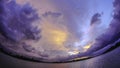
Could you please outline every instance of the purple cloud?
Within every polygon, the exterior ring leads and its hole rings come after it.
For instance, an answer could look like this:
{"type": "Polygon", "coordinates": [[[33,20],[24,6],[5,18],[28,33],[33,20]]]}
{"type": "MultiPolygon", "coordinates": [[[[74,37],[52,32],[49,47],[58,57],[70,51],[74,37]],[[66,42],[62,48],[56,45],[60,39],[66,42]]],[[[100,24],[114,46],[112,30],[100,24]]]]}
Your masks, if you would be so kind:
{"type": "Polygon", "coordinates": [[[89,52],[94,52],[100,49],[105,47],[110,44],[114,43],[116,41],[120,38],[120,0],[115,0],[113,4],[114,6],[114,11],[113,18],[109,26],[109,27],[105,33],[104,33],[96,39],[96,41],[88,51],[89,52]]]}
{"type": "Polygon", "coordinates": [[[90,25],[92,25],[96,23],[99,23],[101,19],[100,20],[101,14],[97,13],[95,13],[92,17],[90,25]]]}
{"type": "MultiPolygon", "coordinates": [[[[88,49],[87,52],[78,54],[78,55],[71,56],[67,58],[63,59],[61,59],[61,61],[65,61],[70,60],[76,58],[86,57],[86,58],[98,56],[107,52],[111,50],[109,49],[115,49],[113,48],[118,47],[119,44],[117,43],[120,43],[120,0],[114,0],[113,5],[114,7],[114,11],[113,18],[109,26],[109,27],[103,34],[96,38],[94,43],[91,47],[91,48],[88,49]]],[[[97,14],[96,16],[95,14],[95,19],[94,16],[93,14],[92,20],[93,18],[96,20],[91,21],[94,22],[98,21],[97,17],[96,19],[97,14]]],[[[98,17],[100,16],[99,14],[98,17]]]]}
{"type": "Polygon", "coordinates": [[[0,1],[2,2],[1,7],[3,6],[3,8],[1,8],[1,19],[4,21],[0,22],[1,26],[0,24],[0,30],[3,35],[8,38],[15,41],[19,41],[23,38],[35,39],[33,38],[35,38],[34,34],[35,30],[37,32],[36,28],[33,28],[31,24],[35,21],[39,19],[38,14],[37,14],[35,9],[33,9],[29,3],[25,4],[22,6],[18,4],[17,4],[15,0],[10,0],[12,1],[3,1],[5,2],[0,1]],[[20,28],[23,27],[25,28],[20,28]]]}

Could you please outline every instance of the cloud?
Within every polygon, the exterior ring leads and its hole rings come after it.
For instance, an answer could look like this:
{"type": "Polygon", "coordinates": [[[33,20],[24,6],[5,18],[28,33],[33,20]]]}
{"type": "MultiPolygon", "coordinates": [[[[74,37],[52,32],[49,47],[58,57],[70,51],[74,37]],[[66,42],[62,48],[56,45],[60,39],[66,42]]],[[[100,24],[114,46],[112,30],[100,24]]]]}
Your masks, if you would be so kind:
{"type": "Polygon", "coordinates": [[[99,23],[100,21],[101,14],[97,13],[95,13],[92,17],[90,25],[92,25],[96,23],[99,23]]]}
{"type": "Polygon", "coordinates": [[[36,31],[37,31],[34,26],[33,28],[31,24],[35,21],[39,19],[38,14],[37,14],[35,9],[33,9],[31,5],[29,3],[22,5],[17,4],[15,0],[11,0],[9,1],[4,1],[4,8],[0,11],[4,11],[5,12],[0,15],[4,17],[1,17],[4,22],[1,22],[1,29],[0,29],[2,34],[9,39],[13,40],[14,41],[19,41],[23,39],[24,38],[34,39],[35,37],[33,33],[36,31]],[[25,28],[20,28],[23,27],[25,28]]]}
{"type": "Polygon", "coordinates": [[[88,51],[93,52],[105,47],[110,44],[114,43],[116,41],[120,38],[120,26],[119,28],[120,24],[120,0],[114,0],[114,4],[113,2],[114,7],[114,11],[113,18],[109,26],[109,28],[104,32],[106,33],[104,33],[98,37],[95,41],[95,42],[92,46],[88,51]]]}
{"type": "Polygon", "coordinates": [[[65,0],[52,0],[51,2],[55,5],[57,10],[61,12],[63,15],[64,20],[65,18],[65,22],[63,24],[68,28],[69,32],[70,32],[75,36],[77,36],[75,37],[80,39],[83,33],[82,32],[82,27],[85,23],[86,25],[86,21],[84,20],[87,15],[89,11],[88,7],[87,3],[88,5],[88,2],[81,0],[73,1],[75,0],[69,0],[69,2],[65,0]]]}
{"type": "MultiPolygon", "coordinates": [[[[25,45],[24,48],[26,51],[30,51],[34,50],[33,47],[37,51],[51,56],[51,54],[55,55],[52,51],[58,52],[59,54],[56,55],[61,55],[61,56],[65,55],[69,55],[67,54],[72,52],[76,54],[85,50],[82,48],[79,48],[82,50],[76,50],[80,47],[82,47],[83,44],[81,42],[82,40],[85,45],[89,45],[85,47],[83,47],[87,49],[91,43],[96,38],[95,42],[90,50],[87,51],[96,51],[100,48],[105,47],[105,46],[114,42],[120,37],[120,30],[119,25],[120,27],[120,20],[119,22],[120,16],[120,12],[118,0],[117,0],[114,3],[115,10],[114,11],[113,19],[111,22],[111,23],[105,33],[102,34],[103,30],[101,26],[101,24],[105,23],[107,22],[101,22],[102,20],[102,15],[98,12],[92,12],[94,7],[89,7],[89,5],[87,1],[85,0],[79,0],[75,1],[73,0],[69,0],[69,2],[65,0],[53,0],[49,1],[45,0],[35,0],[34,2],[31,0],[30,0],[30,4],[34,5],[32,6],[31,6],[28,4],[22,6],[20,5],[14,4],[16,3],[12,0],[12,5],[9,1],[7,5],[10,5],[6,8],[8,9],[10,14],[9,13],[8,19],[11,19],[6,22],[7,23],[14,23],[10,26],[13,30],[19,27],[19,29],[17,29],[21,32],[17,34],[23,33],[21,34],[26,33],[26,37],[27,36],[31,35],[31,30],[34,31],[38,31],[35,29],[39,28],[41,31],[40,35],[42,36],[41,39],[36,42],[32,41],[24,41],[26,42],[28,46],[25,45]],[[37,27],[32,29],[29,30],[29,29],[31,22],[33,22],[34,18],[36,19],[36,10],[35,11],[32,7],[34,6],[37,10],[38,9],[37,11],[41,19],[35,26],[37,27]],[[32,19],[31,17],[31,12],[33,15],[32,19]],[[20,28],[24,26],[22,25],[26,26],[24,28],[20,28]],[[29,47],[30,44],[33,48],[29,47]],[[91,11],[91,12],[89,11],[90,9],[91,11]],[[100,37],[97,36],[100,35],[100,37]],[[61,53],[64,52],[64,54],[61,53]],[[12,10],[9,9],[14,9],[12,10]],[[27,22],[25,23],[22,22],[27,22]],[[76,42],[76,46],[75,44],[76,42]]],[[[3,28],[1,28],[1,32],[6,33],[2,31],[2,29],[6,28],[9,26],[6,26],[2,23],[0,23],[4,25],[0,25],[3,28]]],[[[8,35],[12,35],[13,34],[6,30],[6,32],[11,33],[8,35]]],[[[23,2],[22,0],[16,0],[18,1],[23,2]]],[[[98,8],[98,9],[103,10],[105,9],[102,9],[98,8]]],[[[34,22],[33,26],[35,24],[34,22]]],[[[102,27],[107,27],[105,26],[104,26],[102,27]]]]}

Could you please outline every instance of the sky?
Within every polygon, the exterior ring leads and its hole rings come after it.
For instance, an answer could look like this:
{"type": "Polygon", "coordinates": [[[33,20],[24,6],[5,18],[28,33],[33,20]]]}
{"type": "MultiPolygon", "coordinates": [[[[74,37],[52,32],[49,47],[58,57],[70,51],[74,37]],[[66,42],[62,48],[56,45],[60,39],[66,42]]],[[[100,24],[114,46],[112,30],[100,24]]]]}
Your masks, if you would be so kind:
{"type": "MultiPolygon", "coordinates": [[[[96,38],[106,31],[106,28],[108,28],[111,20],[112,20],[113,6],[112,4],[113,0],[95,0],[91,1],[85,0],[65,0],[33,0],[35,1],[29,0],[25,0],[28,2],[34,7],[36,8],[39,15],[41,19],[42,20],[38,21],[40,23],[38,24],[34,24],[32,25],[39,27],[37,28],[42,29],[42,32],[40,34],[42,37],[40,41],[36,43],[32,42],[28,43],[30,44],[34,44],[34,47],[42,49],[51,50],[57,50],[55,49],[62,51],[66,51],[64,52],[70,51],[70,54],[72,51],[74,52],[75,50],[77,54],[79,52],[77,51],[83,52],[91,46],[94,42],[96,38]],[[100,14],[99,20],[95,21],[96,22],[92,25],[90,25],[92,17],[97,13],[100,14]]],[[[23,0],[17,0],[18,3],[23,4],[23,0]]],[[[75,54],[73,53],[71,54],[75,54]]]]}
{"type": "MultiPolygon", "coordinates": [[[[6,24],[10,26],[6,26],[9,27],[8,31],[11,29],[11,32],[12,30],[14,35],[14,33],[18,33],[19,34],[15,34],[14,38],[21,38],[18,40],[22,40],[26,45],[24,46],[23,44],[23,49],[27,49],[31,51],[35,50],[35,54],[34,55],[41,56],[45,58],[44,56],[48,56],[50,57],[46,59],[57,58],[71,55],[75,55],[84,52],[88,51],[86,50],[88,49],[92,51],[95,50],[95,51],[99,48],[103,46],[108,45],[108,43],[112,43],[117,40],[117,39],[119,32],[117,32],[117,28],[119,31],[119,20],[118,22],[119,14],[119,3],[117,6],[113,6],[113,0],[91,0],[93,1],[84,0],[58,0],[15,0],[17,1],[17,5],[16,2],[14,0],[10,0],[5,3],[6,7],[6,9],[5,9],[8,14],[6,20],[9,20],[4,24],[6,24]],[[32,37],[35,36],[35,38],[39,36],[38,40],[32,40],[31,38],[32,37]],[[29,39],[25,40],[24,37],[27,37],[31,39],[29,39]],[[20,27],[24,25],[24,26],[27,26],[23,28],[20,27]],[[31,34],[30,30],[31,32],[32,30],[34,34],[31,34]],[[9,25],[10,22],[10,24],[14,24],[13,25],[9,25]],[[38,31],[38,33],[34,33],[37,31],[38,31]],[[33,8],[33,10],[30,9],[33,8]],[[10,9],[12,8],[13,10],[10,9]],[[30,38],[29,35],[31,36],[30,38]],[[35,32],[34,30],[35,28],[35,32]]],[[[9,32],[8,33],[8,35],[10,35],[9,32]]],[[[11,34],[12,36],[10,37],[13,37],[13,35],[11,34]]],[[[31,52],[31,55],[33,55],[33,54],[31,52]]],[[[28,51],[24,52],[27,53],[27,52],[28,51]]]]}

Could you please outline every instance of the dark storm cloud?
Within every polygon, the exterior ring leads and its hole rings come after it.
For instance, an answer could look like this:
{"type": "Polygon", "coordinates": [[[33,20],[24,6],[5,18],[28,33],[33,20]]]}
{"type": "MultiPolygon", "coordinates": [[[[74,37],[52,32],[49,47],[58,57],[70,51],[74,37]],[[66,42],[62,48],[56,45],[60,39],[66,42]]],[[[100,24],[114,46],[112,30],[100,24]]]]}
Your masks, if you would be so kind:
{"type": "Polygon", "coordinates": [[[37,15],[36,10],[31,7],[30,4],[26,4],[22,6],[18,4],[17,4],[15,0],[11,0],[9,1],[5,0],[3,3],[2,2],[0,6],[1,8],[4,3],[4,7],[0,9],[1,11],[0,17],[2,22],[0,22],[0,30],[3,35],[8,38],[15,41],[22,40],[20,39],[24,37],[23,36],[25,37],[26,35],[26,38],[33,38],[34,35],[32,34],[33,30],[34,32],[36,31],[34,27],[32,30],[31,23],[33,23],[33,21],[35,21],[39,19],[38,14],[37,15]],[[20,28],[23,27],[25,28],[20,28]]]}
{"type": "Polygon", "coordinates": [[[5,33],[9,32],[11,31],[7,28],[7,26],[5,22],[5,18],[6,14],[5,5],[4,6],[5,2],[4,0],[0,0],[0,33],[6,37],[6,36],[8,37],[10,36],[7,36],[7,34],[5,33]]]}
{"type": "Polygon", "coordinates": [[[97,38],[95,43],[93,45],[88,51],[92,52],[91,51],[93,52],[98,50],[110,44],[112,44],[117,41],[120,37],[120,0],[115,0],[113,4],[114,6],[114,11],[113,18],[109,26],[109,27],[106,32],[101,35],[101,36],[97,38]]]}
{"type": "Polygon", "coordinates": [[[99,13],[95,13],[92,17],[90,25],[92,25],[96,23],[99,23],[101,19],[100,20],[101,14],[99,13]]]}

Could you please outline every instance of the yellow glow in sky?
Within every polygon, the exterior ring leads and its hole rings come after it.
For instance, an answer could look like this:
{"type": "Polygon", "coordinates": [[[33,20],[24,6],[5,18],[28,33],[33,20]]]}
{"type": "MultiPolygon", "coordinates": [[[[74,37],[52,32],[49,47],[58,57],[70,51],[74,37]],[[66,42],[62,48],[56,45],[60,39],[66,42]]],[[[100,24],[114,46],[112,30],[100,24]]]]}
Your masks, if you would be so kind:
{"type": "Polygon", "coordinates": [[[48,43],[58,45],[63,45],[63,44],[67,39],[68,35],[67,31],[63,28],[59,27],[58,25],[49,23],[50,22],[44,22],[42,25],[42,31],[43,35],[47,42],[48,43]]]}
{"type": "Polygon", "coordinates": [[[51,31],[51,32],[53,39],[53,40],[57,45],[61,45],[66,41],[67,37],[67,34],[63,31],[58,30],[55,30],[51,31]]]}
{"type": "Polygon", "coordinates": [[[90,48],[90,45],[88,45],[83,48],[87,49],[90,48]]]}
{"type": "Polygon", "coordinates": [[[89,45],[84,46],[85,51],[86,50],[90,48],[92,44],[92,43],[87,44],[89,45]]]}

